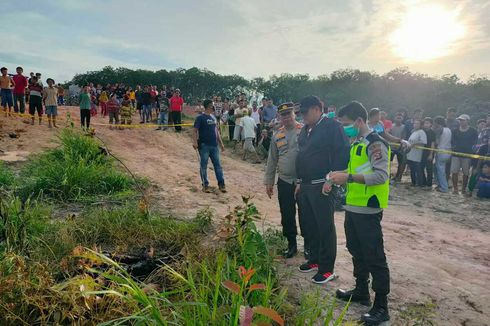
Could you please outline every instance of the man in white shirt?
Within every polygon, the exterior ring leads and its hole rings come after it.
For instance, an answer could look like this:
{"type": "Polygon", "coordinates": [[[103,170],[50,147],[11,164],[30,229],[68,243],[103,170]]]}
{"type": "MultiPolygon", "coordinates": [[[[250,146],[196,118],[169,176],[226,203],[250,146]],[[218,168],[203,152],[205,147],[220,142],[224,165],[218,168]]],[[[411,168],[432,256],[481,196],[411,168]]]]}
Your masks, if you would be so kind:
{"type": "Polygon", "coordinates": [[[244,151],[242,159],[246,160],[248,153],[253,153],[256,159],[255,163],[260,163],[260,159],[255,149],[253,144],[256,136],[257,125],[254,119],[250,116],[251,112],[246,108],[242,110],[243,117],[241,118],[239,123],[240,131],[244,138],[244,143],[243,147],[244,151]]]}

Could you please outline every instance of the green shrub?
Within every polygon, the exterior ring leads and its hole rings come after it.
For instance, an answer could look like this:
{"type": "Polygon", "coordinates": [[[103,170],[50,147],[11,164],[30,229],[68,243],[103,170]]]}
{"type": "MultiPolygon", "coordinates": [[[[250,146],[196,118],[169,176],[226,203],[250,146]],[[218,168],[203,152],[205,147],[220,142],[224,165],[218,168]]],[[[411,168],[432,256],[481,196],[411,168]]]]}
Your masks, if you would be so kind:
{"type": "Polygon", "coordinates": [[[60,147],[47,151],[30,160],[21,171],[19,189],[19,194],[24,200],[28,198],[47,197],[62,201],[79,200],[100,198],[100,196],[111,196],[131,191],[135,185],[134,180],[122,172],[111,157],[106,154],[97,141],[71,129],[64,129],[59,136],[60,147]]]}
{"type": "Polygon", "coordinates": [[[7,167],[3,161],[0,161],[0,189],[10,187],[14,182],[14,176],[12,172],[7,167]]]}

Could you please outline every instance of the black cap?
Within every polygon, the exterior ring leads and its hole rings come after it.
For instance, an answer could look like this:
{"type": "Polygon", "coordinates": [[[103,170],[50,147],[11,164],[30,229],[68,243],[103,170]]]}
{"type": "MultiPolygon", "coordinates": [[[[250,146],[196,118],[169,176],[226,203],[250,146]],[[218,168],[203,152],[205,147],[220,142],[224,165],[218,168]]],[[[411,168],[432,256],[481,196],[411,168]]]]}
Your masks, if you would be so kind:
{"type": "Polygon", "coordinates": [[[304,98],[300,101],[300,111],[301,113],[305,113],[312,107],[317,106],[321,108],[323,112],[323,104],[321,100],[316,96],[311,95],[304,98]]]}
{"type": "Polygon", "coordinates": [[[49,77],[46,81],[47,84],[50,80],[54,83],[53,84],[55,83],[54,79],[50,78],[49,77]]]}
{"type": "Polygon", "coordinates": [[[289,113],[293,111],[294,109],[294,103],[291,102],[287,102],[280,105],[279,105],[278,109],[278,113],[281,114],[289,113]]]}

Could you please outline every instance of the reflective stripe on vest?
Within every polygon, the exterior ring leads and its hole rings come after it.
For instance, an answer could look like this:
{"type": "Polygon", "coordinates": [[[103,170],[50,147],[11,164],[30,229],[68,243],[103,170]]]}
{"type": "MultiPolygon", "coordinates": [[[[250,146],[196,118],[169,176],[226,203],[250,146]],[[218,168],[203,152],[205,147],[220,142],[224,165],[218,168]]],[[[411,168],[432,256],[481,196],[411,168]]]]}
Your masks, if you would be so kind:
{"type": "MultiPolygon", "coordinates": [[[[367,185],[353,182],[347,184],[346,204],[353,206],[380,208],[385,208],[388,206],[389,188],[389,177],[384,184],[376,185],[367,185]]],[[[374,172],[367,151],[369,142],[365,137],[361,142],[353,144],[350,151],[350,159],[348,169],[348,174],[373,174],[374,172]]],[[[390,175],[390,160],[391,150],[388,145],[388,175],[390,175]]]]}

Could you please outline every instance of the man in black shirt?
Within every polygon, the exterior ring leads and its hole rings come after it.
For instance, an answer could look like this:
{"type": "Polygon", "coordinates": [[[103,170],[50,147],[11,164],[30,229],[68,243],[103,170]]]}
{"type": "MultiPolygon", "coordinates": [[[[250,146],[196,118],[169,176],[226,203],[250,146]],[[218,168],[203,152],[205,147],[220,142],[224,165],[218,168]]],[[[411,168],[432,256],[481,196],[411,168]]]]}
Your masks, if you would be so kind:
{"type": "MultiPolygon", "coordinates": [[[[462,114],[457,119],[459,122],[459,128],[452,130],[452,139],[451,141],[454,152],[469,154],[474,154],[474,150],[473,147],[477,144],[478,134],[475,128],[469,126],[470,117],[466,114],[462,114]]],[[[462,193],[466,194],[467,187],[470,173],[471,158],[456,155],[451,156],[451,169],[453,185],[453,193],[458,195],[458,179],[459,173],[462,169],[463,174],[462,187],[462,193]]]]}
{"type": "Polygon", "coordinates": [[[334,217],[334,200],[331,191],[331,183],[326,177],[329,172],[346,170],[349,159],[349,142],[341,124],[337,120],[327,118],[323,113],[323,103],[315,96],[309,96],[300,101],[300,111],[303,116],[305,125],[301,131],[298,140],[299,151],[296,160],[297,185],[295,194],[298,202],[300,222],[305,233],[305,239],[309,245],[310,255],[308,261],[299,267],[301,272],[318,271],[312,279],[313,283],[325,283],[335,278],[334,269],[337,245],[334,217]]]}

